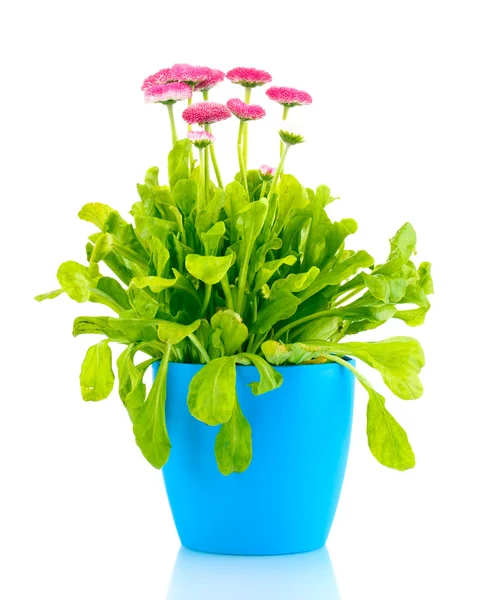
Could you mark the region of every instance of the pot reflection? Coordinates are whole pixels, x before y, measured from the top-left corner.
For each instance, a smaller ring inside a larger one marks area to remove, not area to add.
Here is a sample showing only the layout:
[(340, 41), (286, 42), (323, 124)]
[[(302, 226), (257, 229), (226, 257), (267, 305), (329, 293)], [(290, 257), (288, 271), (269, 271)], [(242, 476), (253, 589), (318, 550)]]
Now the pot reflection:
[(290, 600), (294, 598), (302, 600), (341, 600), (331, 561), (326, 548), (312, 552), (301, 554), (278, 556), (229, 556), (208, 554), (193, 552), (181, 547), (178, 553), (172, 575), (168, 593), (167, 600), (269, 600)]

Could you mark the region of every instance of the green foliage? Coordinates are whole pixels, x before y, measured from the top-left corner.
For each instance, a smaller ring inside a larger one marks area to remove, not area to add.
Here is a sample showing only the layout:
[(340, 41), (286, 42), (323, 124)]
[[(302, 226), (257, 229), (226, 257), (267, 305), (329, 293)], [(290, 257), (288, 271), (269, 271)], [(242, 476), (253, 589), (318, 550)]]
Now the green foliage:
[[(84, 400), (101, 400), (110, 395), (114, 382), (110, 344), (114, 342), (125, 346), (117, 361), (118, 392), (133, 424), (137, 444), (148, 461), (158, 469), (168, 460), (170, 444), (165, 421), (166, 382), (169, 361), (204, 364), (190, 383), (187, 403), (192, 416), (210, 426), (218, 426), (215, 453), (219, 469), (225, 475), (246, 470), (252, 459), (252, 432), (236, 395), (236, 371), (246, 365), (256, 367), (259, 379), (250, 385), (252, 394), (273, 393), (283, 382), (276, 366), (334, 361), (351, 370), (368, 393), (367, 432), (370, 450), (379, 462), (398, 471), (414, 467), (415, 459), (406, 434), (385, 406), (385, 400), (347, 359), (350, 355), (377, 371), (390, 392), (404, 401), (419, 398), (424, 392), (419, 378), (425, 355), (416, 339), (400, 336), (377, 342), (360, 341), (360, 334), (384, 325), (389, 319), (398, 319), (403, 327), (422, 325), (430, 306), (428, 295), (434, 293), (430, 262), (413, 263), (417, 234), (408, 222), (390, 239), (390, 251), (380, 263), (364, 250), (353, 251), (345, 249), (346, 238), (358, 229), (353, 218), (333, 222), (326, 212), (333, 198), (328, 187), (304, 188), (295, 177), (281, 173), (271, 182), (263, 183), (257, 170), (247, 172), (247, 191), (240, 174), (223, 189), (210, 184), (204, 187), (200, 168), (191, 164), (191, 142), (180, 139), (168, 155), (168, 185), (160, 185), (157, 168), (151, 168), (137, 188), (139, 197), (131, 209), (132, 224), (107, 204), (89, 203), (80, 210), (79, 217), (97, 228), (88, 239), (85, 264), (68, 260), (58, 268), (59, 289), (35, 297), (39, 301), (67, 296), (79, 303), (91, 302), (104, 304), (106, 316), (81, 316), (74, 320), (73, 333), (103, 336), (87, 352), (79, 377)], [(149, 394), (143, 376), (153, 361), (162, 362)]]

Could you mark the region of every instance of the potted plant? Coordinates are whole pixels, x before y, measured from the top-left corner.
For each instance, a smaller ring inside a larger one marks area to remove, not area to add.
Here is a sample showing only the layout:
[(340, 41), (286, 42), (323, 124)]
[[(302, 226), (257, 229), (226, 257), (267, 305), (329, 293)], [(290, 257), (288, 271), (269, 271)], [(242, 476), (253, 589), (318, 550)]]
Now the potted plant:
[[(269, 87), (265, 94), (283, 109), (277, 168), (248, 169), (249, 124), (265, 116), (265, 108), (250, 101), (259, 99), (259, 87), (272, 81), (268, 72), (240, 67), (227, 72), (180, 64), (147, 78), (143, 86), (146, 102), (167, 106), (173, 145), (168, 157), (168, 185), (159, 182), (157, 167), (149, 169), (131, 211), (133, 224), (104, 203), (89, 203), (80, 210), (79, 217), (97, 226), (86, 247), (87, 264), (65, 261), (56, 273), (61, 289), (36, 297), (39, 301), (64, 294), (81, 303), (89, 301), (106, 305), (105, 316), (79, 316), (74, 322), (73, 335), (96, 334), (103, 338), (89, 348), (81, 368), (80, 381), (84, 401), (107, 399), (114, 386), (111, 346), (114, 342), (125, 346), (117, 361), (118, 392), (131, 419), (136, 443), (151, 465), (162, 470), (171, 508), (182, 543), (190, 549), (229, 554), (279, 554), (311, 550), (325, 545), (338, 501), (347, 460), (352, 418), (354, 379), (368, 391), (367, 434), (371, 452), (382, 465), (402, 471), (414, 467), (416, 459), (404, 430), (387, 410), (384, 398), (356, 367), (356, 358), (378, 371), (389, 390), (404, 401), (422, 396), (419, 374), (425, 359), (419, 343), (411, 337), (394, 337), (375, 342), (360, 341), (360, 334), (398, 318), (410, 327), (422, 324), (430, 305), (427, 297), (433, 290), (429, 263), (413, 264), (417, 235), (408, 222), (391, 238), (389, 255), (377, 262), (368, 252), (346, 250), (346, 238), (358, 228), (353, 218), (331, 222), (326, 207), (335, 200), (328, 187), (305, 188), (286, 169), (286, 157), (304, 139), (286, 126), (289, 111), (313, 101), (308, 93), (291, 88)], [(213, 125), (234, 116), (238, 122), (238, 174), (225, 186), (214, 149)], [(225, 105), (209, 101), (209, 90), (226, 78), (244, 90), (244, 100), (233, 98)], [(187, 136), (178, 139), (174, 115), (175, 103), (189, 101), (181, 115), (188, 126)], [(148, 393), (143, 375), (151, 364), (156, 376)]]

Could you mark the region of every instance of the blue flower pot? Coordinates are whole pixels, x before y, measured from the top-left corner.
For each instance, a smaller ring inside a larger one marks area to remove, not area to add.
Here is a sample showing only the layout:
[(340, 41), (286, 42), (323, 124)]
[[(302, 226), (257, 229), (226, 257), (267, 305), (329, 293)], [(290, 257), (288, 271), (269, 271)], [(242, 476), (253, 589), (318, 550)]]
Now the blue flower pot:
[(169, 460), (163, 468), (164, 481), (175, 524), (182, 544), (192, 550), (221, 554), (252, 555), (275, 555), (312, 551), (325, 545), (337, 507), (345, 471), (349, 447), (353, 411), (354, 377), (349, 371), (337, 363), (278, 367), (285, 380), (280, 388), (259, 396), (253, 396), (248, 384), (259, 379), (254, 366), (237, 366), (237, 392), (242, 411), (252, 426), (253, 444), (253, 461), (245, 473), (224, 476), (218, 471), (214, 454), (215, 438), (219, 428), (205, 425), (190, 415), (187, 405), (188, 385), (202, 365), (170, 363), (167, 384), (166, 420), (172, 446)]

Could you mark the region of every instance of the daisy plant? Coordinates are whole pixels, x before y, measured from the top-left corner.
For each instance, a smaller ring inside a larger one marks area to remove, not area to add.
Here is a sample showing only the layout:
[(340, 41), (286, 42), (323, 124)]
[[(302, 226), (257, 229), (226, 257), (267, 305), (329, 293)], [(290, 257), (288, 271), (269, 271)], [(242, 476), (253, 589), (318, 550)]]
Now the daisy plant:
[[(327, 206), (335, 200), (327, 186), (306, 187), (285, 169), (289, 151), (302, 152), (304, 138), (285, 124), (279, 132), (281, 147), (276, 164), (247, 169), (248, 124), (267, 115), (261, 103), (268, 98), (283, 107), (283, 122), (291, 109), (312, 103), (309, 93), (290, 87), (269, 87), (266, 91), (254, 90), (254, 105), (251, 101), (252, 90), (271, 83), (271, 75), (263, 70), (239, 67), (227, 72), (179, 63), (147, 77), (142, 86), (146, 103), (165, 105), (169, 116), (172, 144), (168, 157), (167, 183), (160, 183), (157, 166), (149, 169), (138, 189), (139, 199), (131, 206), (132, 223), (122, 217), (113, 207), (96, 202), (84, 205), (78, 216), (96, 227), (86, 245), (86, 265), (70, 260), (60, 265), (57, 276), (60, 288), (35, 298), (39, 301), (65, 295), (80, 303), (95, 302), (105, 306), (104, 316), (81, 316), (75, 319), (72, 335), (95, 334), (102, 338), (87, 350), (79, 378), (84, 400), (101, 401), (112, 392), (114, 381), (111, 346), (115, 342), (124, 348), (117, 360), (118, 391), (131, 420), (137, 444), (151, 465), (160, 469), (168, 459), (170, 446), (165, 417), (166, 379), (169, 361), (203, 364), (191, 381), (187, 403), (192, 416), (210, 426), (220, 426), (216, 451), (217, 466), (224, 475), (247, 469), (252, 456), (252, 432), (240, 409), (235, 387), (237, 367), (255, 365), (259, 380), (251, 385), (252, 394), (268, 393), (281, 385), (283, 376), (275, 367), (335, 362), (352, 372), (368, 393), (367, 434), (370, 451), (381, 464), (400, 471), (414, 467), (415, 457), (406, 433), (389, 412), (384, 398), (347, 357), (354, 357), (380, 373), (384, 384), (399, 400), (417, 399), (424, 393), (419, 377), (425, 359), (419, 342), (408, 336), (391, 337), (381, 341), (363, 341), (361, 334), (385, 325), (391, 318), (412, 327), (422, 324), (430, 307), (428, 296), (433, 292), (430, 262), (415, 263), (416, 233), (408, 222), (390, 239), (389, 254), (376, 261), (366, 250), (347, 250), (346, 239), (357, 230), (357, 223), (351, 218), (331, 221)], [(214, 150), (215, 136), (221, 136), (221, 122), (232, 117), (239, 119), (237, 146), (238, 168), (231, 181), (224, 185)], [(244, 88), (244, 100), (234, 97), (225, 104), (211, 101), (208, 95), (225, 80)], [(147, 367), (160, 360), (160, 371), (148, 393), (143, 380)], [(180, 113), (188, 131), (178, 136), (174, 112), (176, 104), (188, 100)]]

